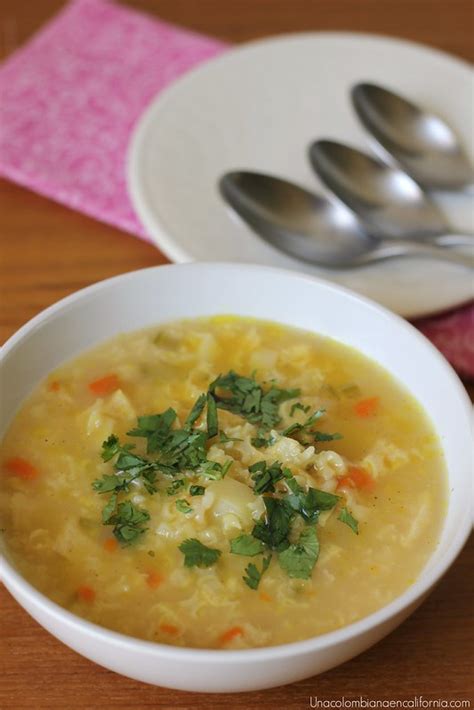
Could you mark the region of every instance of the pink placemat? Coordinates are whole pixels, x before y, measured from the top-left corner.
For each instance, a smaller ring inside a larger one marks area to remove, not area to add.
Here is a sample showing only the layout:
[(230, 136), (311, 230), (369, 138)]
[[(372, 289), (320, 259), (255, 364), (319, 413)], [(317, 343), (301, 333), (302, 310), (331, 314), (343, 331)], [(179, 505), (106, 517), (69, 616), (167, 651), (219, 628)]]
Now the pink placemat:
[[(159, 92), (192, 67), (223, 52), (226, 47), (224, 43), (166, 23), (105, 0), (73, 0), (22, 48), (15, 52), (0, 68), (0, 174), (43, 195), (142, 238), (149, 239), (133, 210), (125, 187), (125, 157), (132, 128), (145, 107)], [(435, 343), (462, 375), (474, 377), (474, 304), (444, 316), (419, 321), (415, 324)]]

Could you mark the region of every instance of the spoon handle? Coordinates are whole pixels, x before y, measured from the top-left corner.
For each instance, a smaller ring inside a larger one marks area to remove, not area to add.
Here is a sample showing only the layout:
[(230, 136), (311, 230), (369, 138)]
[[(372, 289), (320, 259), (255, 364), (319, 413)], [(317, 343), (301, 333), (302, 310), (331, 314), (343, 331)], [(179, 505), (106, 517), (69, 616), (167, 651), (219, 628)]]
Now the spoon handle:
[(474, 247), (474, 233), (459, 233), (457, 234), (449, 234), (441, 235), (433, 239), (432, 243), (443, 248), (448, 247), (463, 247), (461, 246)]
[(406, 256), (416, 256), (432, 258), (439, 260), (459, 264), (474, 269), (474, 245), (471, 241), (471, 253), (459, 252), (433, 245), (417, 242), (411, 242), (403, 240), (391, 240), (382, 243), (371, 253), (379, 259)]

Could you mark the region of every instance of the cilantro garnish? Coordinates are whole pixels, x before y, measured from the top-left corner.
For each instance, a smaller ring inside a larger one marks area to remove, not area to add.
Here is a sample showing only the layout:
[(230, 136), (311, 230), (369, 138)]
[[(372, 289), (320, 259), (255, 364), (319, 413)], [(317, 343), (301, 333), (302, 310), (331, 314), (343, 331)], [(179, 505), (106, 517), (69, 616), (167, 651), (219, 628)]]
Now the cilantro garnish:
[(199, 472), (207, 478), (214, 480), (219, 480), (225, 477), (226, 474), (232, 465), (233, 463), (233, 459), (229, 459), (223, 464), (212, 461), (206, 461), (201, 464), (199, 468)]
[(360, 396), (361, 395), (361, 391), (360, 387), (354, 384), (350, 384), (345, 386), (341, 387), (341, 392), (345, 397), (350, 398), (355, 398)]
[(263, 428), (259, 428), (258, 433), (257, 431), (257, 436), (251, 439), (251, 443), (254, 447), (259, 448), (266, 448), (274, 443), (275, 439), (272, 434), (266, 436), (266, 432)]
[(172, 482), (167, 488), (166, 491), (168, 495), (174, 495), (182, 489), (185, 485), (185, 481), (182, 477), (181, 479), (177, 479)]
[[(279, 407), (282, 402), (299, 396), (299, 389), (280, 389), (272, 381), (265, 389), (252, 376), (246, 377), (231, 371), (212, 382), (207, 392), (197, 398), (181, 428), (177, 427), (177, 413), (171, 407), (161, 413), (138, 417), (137, 426), (127, 433), (132, 437), (143, 438), (146, 442), (146, 457), (135, 453), (133, 444), (122, 444), (114, 434), (103, 443), (101, 455), (104, 462), (113, 462), (114, 474), (105, 474), (91, 485), (98, 493), (110, 495), (102, 511), (103, 525), (113, 525), (114, 535), (122, 545), (129, 545), (143, 534), (150, 516), (148, 512), (134, 505), (130, 500), (120, 501), (121, 494), (129, 492), (132, 482), (139, 480), (150, 494), (156, 492), (159, 474), (175, 478), (166, 488), (167, 495), (175, 495), (186, 487), (187, 476), (218, 480), (224, 478), (233, 462), (230, 458), (221, 463), (207, 459), (209, 440), (215, 437), (219, 443), (240, 441), (219, 430), (218, 409), (224, 409), (242, 417), (257, 426), (257, 435), (252, 440), (253, 446), (266, 447), (274, 443), (270, 430), (280, 423)], [(233, 554), (253, 557), (268, 551), (260, 570), (253, 562), (247, 565), (243, 579), (250, 588), (256, 590), (270, 563), (272, 549), (278, 553), (280, 565), (290, 577), (308, 579), (318, 558), (319, 544), (315, 527), (321, 511), (333, 509), (340, 497), (314, 488), (306, 490), (300, 485), (290, 470), (277, 461), (271, 463), (261, 460), (248, 467), (256, 495), (262, 495), (266, 513), (255, 523), (251, 534), (242, 534), (230, 541), (230, 550)], [(216, 563), (221, 554), (220, 550), (207, 547), (195, 538), (185, 540), (179, 547), (186, 567), (208, 567)], [(302, 423), (294, 422), (280, 433), (284, 436), (296, 435), (302, 444), (309, 436), (314, 441), (330, 441), (342, 438), (338, 433), (331, 434), (313, 429), (314, 424), (326, 411), (319, 408)], [(298, 514), (307, 525), (296, 543), (289, 543), (293, 520)], [(337, 518), (358, 534), (358, 521), (344, 507)], [(186, 498), (178, 498), (175, 502), (177, 510), (186, 515), (194, 511)], [(189, 488), (189, 496), (205, 495), (205, 486), (193, 484)], [(297, 401), (290, 409), (290, 417), (298, 410), (307, 413), (310, 408)], [(285, 482), (288, 492), (278, 491), (276, 485), (280, 480)], [(201, 418), (206, 409), (205, 428)], [(194, 428), (199, 419), (202, 424)]]
[[(294, 422), (284, 429), (281, 433), (282, 436), (292, 436), (290, 435), (305, 433), (309, 436), (316, 442), (324, 442), (342, 439), (342, 435), (338, 433), (327, 433), (317, 430), (312, 430), (311, 428), (315, 422), (323, 416), (326, 411), (323, 407), (316, 411), (302, 423), (298, 422)], [(306, 412), (309, 410), (309, 407), (304, 407), (299, 403), (297, 403), (291, 407), (290, 416), (294, 413), (295, 409), (301, 409)], [(310, 441), (301, 442), (309, 445)]]
[(279, 563), (282, 568), (290, 577), (302, 579), (309, 579), (311, 575), (319, 555), (319, 542), (317, 536), (315, 527), (311, 526), (304, 529), (301, 534), (297, 543), (291, 545), (281, 552), (278, 557)]
[(221, 430), (219, 434), (218, 442), (221, 443), (236, 442), (240, 442), (244, 440), (242, 439), (233, 437), (229, 437), (225, 432)]
[(211, 393), (207, 393), (207, 432), (208, 438), (212, 438), (218, 434), (218, 421), (217, 408), (216, 401)]
[(290, 410), (290, 417), (292, 417), (297, 409), (303, 411), (303, 413), (307, 413), (310, 409), (309, 405), (305, 406), (300, 402), (296, 402), (298, 403), (293, 404)]
[(263, 559), (262, 570), (261, 568), (260, 572), (255, 564), (251, 563), (245, 568), (245, 574), (243, 577), (244, 582), (253, 590), (257, 590), (263, 575), (268, 568), (271, 561), (272, 555), (269, 555)]
[(184, 564), (187, 567), (192, 567), (196, 566), (202, 568), (211, 566), (217, 561), (221, 554), (219, 550), (207, 547), (198, 540), (193, 538), (184, 541), (179, 547), (179, 550), (185, 555)]
[(200, 485), (191, 485), (189, 489), (189, 492), (191, 496), (200, 496), (205, 494), (205, 487)]
[[(156, 482), (159, 473), (170, 476), (175, 476), (187, 470), (197, 471), (209, 478), (216, 480), (224, 477), (232, 463), (231, 459), (222, 464), (207, 460), (206, 444), (208, 439), (218, 433), (217, 410), (213, 396), (203, 394), (198, 397), (186, 419), (183, 428), (172, 428), (177, 418), (176, 410), (169, 408), (162, 413), (140, 416), (137, 420), (137, 426), (127, 433), (130, 437), (144, 438), (146, 442), (146, 453), (156, 455), (153, 459), (133, 454), (133, 444), (122, 445), (117, 436), (111, 435), (102, 445), (102, 460), (108, 462), (115, 458), (113, 475), (107, 474), (92, 483), (94, 490), (101, 494), (108, 493), (112, 494), (103, 511), (103, 524), (115, 524), (114, 532), (121, 542), (128, 544), (144, 531), (140, 526), (140, 515), (150, 516), (147, 512), (134, 509), (136, 513), (134, 518), (129, 508), (120, 507), (126, 504), (121, 502), (117, 507), (119, 493), (127, 492), (132, 481), (139, 479), (150, 495), (157, 491)], [(180, 478), (175, 480), (166, 488), (168, 495), (174, 495), (185, 486), (185, 478)], [(207, 431), (193, 429), (194, 425), (204, 411), (207, 403)], [(186, 500), (182, 499), (176, 502), (178, 510), (187, 514), (192, 510)], [(204, 490), (193, 495), (201, 495)], [(131, 520), (126, 519), (127, 514)], [(133, 504), (126, 502), (128, 506)]]
[(290, 530), (290, 525), (294, 512), (285, 500), (281, 499), (264, 496), (263, 499), (266, 510), (266, 514), (255, 525), (252, 531), (252, 535), (266, 544), (269, 548), (277, 550), (285, 549), (289, 544), (288, 537)]
[(316, 410), (304, 423), (295, 422), (290, 425), (285, 429), (281, 433), (282, 436), (288, 436), (295, 433), (304, 431), (308, 431), (315, 421), (316, 421), (324, 415), (326, 410), (323, 408)]
[(243, 534), (230, 541), (231, 552), (235, 554), (249, 556), (254, 556), (263, 552), (264, 550), (264, 546), (261, 540), (256, 539), (253, 535)]
[(339, 520), (349, 526), (354, 533), (358, 535), (359, 531), (358, 530), (358, 522), (352, 515), (348, 509), (345, 506), (340, 512), (338, 519)]
[(107, 440), (103, 442), (102, 447), (101, 457), (104, 462), (107, 462), (117, 454), (121, 448), (120, 446), (118, 437), (114, 435), (110, 435)]
[(338, 440), (342, 439), (344, 437), (339, 433), (334, 433), (332, 434), (319, 431), (310, 432), (316, 442), (324, 442)]
[(126, 491), (128, 491), (130, 483), (137, 478), (142, 477), (143, 483), (149, 493), (156, 492), (155, 480), (156, 480), (158, 466), (157, 463), (131, 453), (132, 445), (122, 446), (116, 436), (112, 435), (102, 444), (102, 459), (106, 462), (117, 456), (114, 466), (117, 473), (114, 475), (103, 475), (101, 479), (95, 480), (92, 485), (95, 490), (100, 493)]
[(320, 512), (331, 509), (338, 503), (339, 496), (310, 487), (307, 491), (301, 490), (295, 493), (289, 494), (285, 499), (290, 507), (296, 512), (300, 514), (308, 523), (317, 523)]
[(254, 487), (254, 492), (259, 495), (265, 492), (275, 492), (275, 484), (280, 480), (284, 478), (284, 474), (280, 463), (276, 461), (268, 467), (266, 460), (262, 460), (253, 464), (248, 469), (255, 484)]
[(177, 416), (176, 411), (169, 407), (164, 413), (141, 416), (137, 419), (138, 426), (127, 433), (129, 436), (146, 438), (147, 442), (147, 453), (153, 453), (160, 449), (170, 434), (171, 428)]
[(104, 474), (101, 479), (96, 479), (92, 484), (93, 488), (100, 494), (121, 491), (119, 490), (127, 491), (129, 484), (134, 478), (125, 473), (120, 474), (110, 475)]
[(138, 427), (128, 432), (129, 436), (146, 438), (147, 442), (147, 453), (159, 453), (158, 459), (154, 462), (154, 467), (169, 475), (175, 475), (184, 469), (195, 469), (206, 460), (206, 446), (207, 437), (206, 432), (193, 429), (192, 425), (200, 415), (206, 402), (206, 398), (203, 394), (195, 403), (182, 429), (171, 429), (177, 416), (176, 412), (170, 408), (161, 414), (149, 415), (138, 418)]
[(187, 514), (193, 512), (193, 510), (186, 499), (178, 499), (176, 502), (176, 507), (178, 511), (184, 514)]
[(135, 541), (138, 537), (144, 533), (146, 529), (144, 525), (150, 518), (149, 513), (145, 510), (141, 509), (136, 506), (129, 500), (121, 502), (116, 509), (116, 500), (117, 494), (114, 494), (104, 508), (102, 513), (103, 523), (107, 525), (114, 525), (113, 533), (118, 541), (125, 547)]
[(118, 496), (116, 492), (112, 494), (112, 495), (102, 510), (102, 521), (104, 525), (110, 524), (110, 521), (115, 512), (117, 504), (117, 500)]
[(184, 428), (190, 430), (201, 415), (206, 405), (206, 394), (201, 394), (197, 399), (185, 421)]
[(260, 425), (263, 429), (268, 430), (280, 422), (279, 409), (280, 404), (289, 399), (296, 397), (300, 394), (300, 389), (286, 390), (278, 388), (273, 385), (266, 393), (253, 377), (246, 377), (238, 374), (231, 370), (225, 375), (220, 375), (209, 387), (209, 391), (213, 396), (218, 407), (243, 417), (252, 423)]

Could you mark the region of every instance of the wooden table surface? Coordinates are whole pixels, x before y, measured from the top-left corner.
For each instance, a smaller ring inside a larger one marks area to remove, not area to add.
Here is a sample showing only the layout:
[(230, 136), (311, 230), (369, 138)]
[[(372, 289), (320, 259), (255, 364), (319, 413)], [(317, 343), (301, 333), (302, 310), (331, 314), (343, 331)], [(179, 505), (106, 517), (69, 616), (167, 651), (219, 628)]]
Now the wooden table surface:
[[(213, 696), (179, 692), (153, 687), (124, 678), (93, 664), (62, 645), (31, 619), (0, 584), (0, 710), (55, 708), (68, 709), (117, 708), (310, 708), (310, 698), (329, 699), (366, 697), (370, 699), (410, 699), (421, 695), (426, 699), (455, 700), (473, 698), (473, 655), (474, 542), (472, 538), (454, 565), (422, 607), (393, 634), (362, 655), (325, 674), (293, 685), (257, 693)], [(152, 246), (6, 182), (0, 182), (0, 338), (2, 342), (37, 312), (73, 291), (110, 276), (143, 267), (164, 263), (166, 259)], [(470, 60), (474, 59), (473, 28), (473, 4), (471, 0), (226, 0), (130, 0), (128, 4), (195, 30), (236, 42), (274, 33), (304, 30), (359, 30), (399, 36), (433, 45)], [(0, 57), (8, 55), (64, 4), (59, 0), (1, 0)]]

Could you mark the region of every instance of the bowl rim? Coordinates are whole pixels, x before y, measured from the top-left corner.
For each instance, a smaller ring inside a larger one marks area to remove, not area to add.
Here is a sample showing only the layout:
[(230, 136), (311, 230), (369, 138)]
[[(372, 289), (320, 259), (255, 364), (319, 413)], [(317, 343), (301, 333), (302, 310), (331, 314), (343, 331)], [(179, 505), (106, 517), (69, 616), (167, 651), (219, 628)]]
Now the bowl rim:
[[(341, 628), (302, 640), (273, 646), (234, 650), (181, 647), (140, 639), (117, 632), (89, 621), (60, 606), (38, 590), (20, 574), (4, 555), (0, 554), (0, 578), (17, 602), (17, 593), (28, 606), (81, 634), (112, 645), (120, 646), (123, 650), (136, 651), (152, 656), (164, 656), (171, 660), (229, 665), (248, 661), (259, 662), (280, 659), (290, 656), (299, 656), (330, 648), (372, 630), (407, 610), (421, 600), (447, 571), (461, 550), (471, 531), (471, 499), (466, 495), (466, 506), (456, 532), (448, 542), (442, 559), (427, 570), (428, 561), (414, 583), (389, 603), (371, 614)], [(470, 400), (458, 376), (445, 358), (429, 340), (405, 319), (373, 301), (342, 286), (318, 277), (276, 267), (243, 263), (215, 262), (190, 262), (182, 264), (165, 264), (127, 272), (100, 281), (72, 293), (43, 310), (18, 329), (0, 349), (0, 367), (4, 359), (25, 337), (62, 310), (117, 283), (139, 278), (141, 274), (161, 270), (198, 270), (203, 269), (237, 271), (264, 271), (278, 276), (315, 283), (324, 289), (344, 294), (349, 300), (370, 308), (375, 314), (386, 318), (424, 346), (429, 357), (435, 358), (442, 367), (455, 392), (455, 397), (464, 405), (468, 416), (471, 410)], [(436, 554), (436, 547), (429, 560)]]

